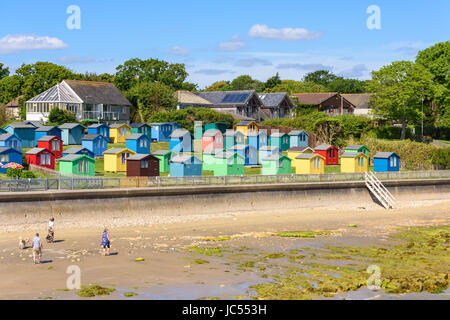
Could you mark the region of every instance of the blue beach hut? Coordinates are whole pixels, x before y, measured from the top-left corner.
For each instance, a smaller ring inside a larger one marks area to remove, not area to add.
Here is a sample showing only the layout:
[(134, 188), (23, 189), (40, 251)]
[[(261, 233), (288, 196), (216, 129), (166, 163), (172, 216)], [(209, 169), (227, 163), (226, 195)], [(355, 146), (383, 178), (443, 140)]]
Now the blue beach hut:
[(0, 128), (0, 135), (3, 134), (8, 133), (2, 128)]
[(290, 141), (290, 147), (308, 147), (309, 145), (309, 135), (306, 131), (302, 130), (293, 130), (288, 134)]
[(165, 142), (171, 141), (170, 140), (170, 136), (173, 130), (173, 126), (172, 123), (167, 122), (165, 123), (152, 123), (151, 126), (151, 137), (152, 141)]
[(147, 125), (149, 124), (141, 123), (133, 123), (131, 124), (130, 125), (131, 129), (131, 133), (141, 133), (145, 135), (151, 140), (151, 126)]
[(177, 155), (172, 157), (170, 161), (170, 176), (173, 177), (196, 176), (202, 176), (202, 162), (197, 157), (190, 155)]
[(22, 151), (22, 140), (15, 135), (13, 134), (7, 133), (3, 133), (5, 134), (0, 134), (0, 147), (8, 147), (13, 148), (19, 151)]
[(282, 153), (282, 152), (280, 148), (276, 146), (264, 146), (262, 147), (261, 147), (258, 153), (258, 163), (261, 164), (262, 164), (263, 159), (270, 156), (274, 154), (278, 154), (281, 155)]
[(258, 150), (263, 147), (268, 145), (268, 140), (266, 131), (259, 130), (258, 132), (254, 131), (249, 132), (247, 136), (247, 143), (248, 145), (252, 146)]
[(62, 131), (61, 129), (56, 126), (40, 126), (35, 129), (35, 136), (36, 144), (37, 146), (37, 141), (41, 139), (42, 137), (47, 136), (56, 136), (61, 139)]
[(85, 148), (77, 147), (73, 147), (63, 151), (63, 157), (64, 157), (70, 154), (83, 154), (88, 156), (92, 158), (95, 158), (95, 156), (93, 152)]
[(13, 122), (5, 128), (5, 132), (15, 135), (22, 140), (22, 147), (25, 148), (32, 148), (36, 146), (35, 133), (35, 127), (32, 125), (21, 122)]
[(151, 142), (149, 137), (143, 133), (134, 133), (127, 137), (126, 142), (126, 148), (130, 149), (138, 154), (150, 154), (150, 150)]
[(84, 134), (85, 127), (78, 123), (67, 123), (60, 126), (59, 127), (62, 131), (62, 135), (63, 145), (81, 145)]
[(188, 131), (184, 129), (176, 129), (170, 136), (169, 149), (170, 151), (177, 152), (192, 152), (192, 142), (193, 138), (191, 133)]
[(374, 171), (377, 172), (394, 172), (399, 171), (399, 156), (394, 152), (378, 152), (374, 157)]
[(1, 162), (0, 169), (0, 173), (6, 173), (7, 169), (8, 168), (2, 168), (1, 166), (5, 165), (12, 162), (22, 165), (22, 152), (16, 149), (8, 147), (0, 147), (0, 164)]
[(93, 124), (88, 127), (88, 134), (96, 134), (104, 136), (109, 143), (110, 139), (110, 127), (105, 123), (101, 123), (97, 124)]
[(235, 152), (243, 158), (244, 158), (244, 165), (248, 166), (251, 165), (256, 165), (258, 164), (257, 153), (258, 153), (256, 148), (252, 146), (248, 145), (239, 145), (237, 144), (229, 149), (229, 151)]
[(102, 156), (104, 151), (108, 150), (107, 149), (108, 140), (102, 135), (96, 134), (86, 134), (82, 139), (82, 148), (84, 148), (90, 151), (95, 155), (93, 156)]

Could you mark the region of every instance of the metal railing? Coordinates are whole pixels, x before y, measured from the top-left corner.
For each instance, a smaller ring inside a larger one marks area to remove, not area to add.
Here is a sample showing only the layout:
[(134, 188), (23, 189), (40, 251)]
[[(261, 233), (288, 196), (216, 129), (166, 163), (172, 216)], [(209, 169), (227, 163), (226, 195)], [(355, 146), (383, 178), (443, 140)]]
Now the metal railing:
[(123, 120), (127, 118), (127, 113), (113, 112), (89, 111), (85, 111), (83, 112), (82, 113), (82, 119), (96, 119), (112, 121), (117, 120)]

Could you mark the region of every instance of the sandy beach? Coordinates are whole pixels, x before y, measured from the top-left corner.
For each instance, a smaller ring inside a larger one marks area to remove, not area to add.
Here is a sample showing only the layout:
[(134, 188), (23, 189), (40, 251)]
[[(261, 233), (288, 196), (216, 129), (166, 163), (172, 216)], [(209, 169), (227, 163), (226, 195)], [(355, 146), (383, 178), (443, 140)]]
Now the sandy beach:
[[(66, 291), (66, 281), (70, 275), (65, 272), (70, 265), (80, 266), (82, 285), (97, 284), (117, 289), (110, 295), (90, 299), (196, 299), (212, 297), (223, 299), (248, 298), (247, 291), (251, 285), (265, 282), (256, 272), (235, 268), (220, 257), (214, 255), (207, 257), (207, 263), (195, 263), (199, 256), (185, 248), (208, 243), (208, 237), (228, 237), (226, 241), (217, 241), (217, 246), (235, 249), (245, 247), (275, 252), (291, 250), (303, 246), (314, 248), (336, 243), (362, 246), (382, 243), (399, 226), (450, 225), (450, 193), (426, 193), (410, 195), (405, 194), (398, 198), (397, 209), (386, 210), (374, 203), (360, 202), (343, 203), (339, 206), (327, 207), (326, 202), (315, 208), (284, 212), (239, 212), (216, 216), (175, 216), (147, 226), (125, 227), (116, 226), (109, 228), (112, 244), (112, 255), (105, 257), (100, 254), (101, 227), (75, 229), (65, 225), (63, 221), (56, 220), (55, 244), (44, 244), (42, 263), (38, 265), (32, 264), (31, 249), (18, 250), (18, 237), (32, 238), (37, 231), (45, 239), (47, 222), (43, 221), (41, 229), (31, 231), (24, 226), (23, 231), (3, 232), (0, 236), (0, 299), (84, 299), (76, 296), (76, 290)], [(275, 232), (296, 230), (337, 230), (337, 234), (313, 239), (283, 239), (269, 236)], [(432, 298), (449, 298), (448, 291)], [(125, 292), (137, 293), (131, 298), (124, 297)], [(354, 298), (369, 298), (375, 295), (368, 294)], [(145, 261), (135, 262), (141, 256)], [(445, 266), (444, 272), (448, 272), (449, 266)]]

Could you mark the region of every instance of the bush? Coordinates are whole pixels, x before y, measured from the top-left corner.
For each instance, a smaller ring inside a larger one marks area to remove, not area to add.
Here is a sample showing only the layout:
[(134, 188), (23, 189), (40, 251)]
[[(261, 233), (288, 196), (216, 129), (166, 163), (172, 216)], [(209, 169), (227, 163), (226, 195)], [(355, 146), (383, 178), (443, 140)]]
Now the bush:
[(13, 178), (32, 179), (36, 178), (35, 174), (33, 172), (21, 169), (9, 168), (8, 169), (6, 173), (7, 176)]
[(61, 125), (65, 123), (71, 123), (76, 122), (76, 117), (74, 113), (67, 110), (63, 110), (58, 108), (54, 108), (50, 110), (49, 118), (49, 122), (53, 124), (54, 125)]
[(446, 169), (450, 169), (450, 147), (448, 148), (439, 148), (435, 149), (432, 153), (431, 161), (435, 169), (441, 169), (445, 170)]
[[(392, 140), (396, 139), (400, 139), (401, 135), (401, 132), (402, 128), (400, 127), (374, 127), (372, 131), (374, 132), (377, 138), (382, 139), (388, 139)], [(407, 128), (406, 135), (406, 139), (412, 138), (412, 134), (410, 128)]]
[(34, 179), (36, 178), (35, 174), (31, 171), (24, 171), (22, 170), (21, 178), (26, 179)]

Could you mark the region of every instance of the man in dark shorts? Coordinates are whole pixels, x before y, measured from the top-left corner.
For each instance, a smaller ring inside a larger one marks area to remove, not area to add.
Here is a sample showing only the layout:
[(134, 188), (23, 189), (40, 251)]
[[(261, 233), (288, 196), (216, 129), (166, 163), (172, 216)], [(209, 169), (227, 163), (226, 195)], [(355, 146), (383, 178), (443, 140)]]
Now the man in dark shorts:
[(34, 264), (39, 263), (40, 263), (41, 257), (42, 243), (40, 238), (39, 237), (39, 233), (36, 233), (36, 237), (32, 239), (33, 245), (33, 260)]
[(105, 228), (103, 233), (102, 236), (101, 246), (103, 246), (103, 254), (104, 256), (108, 255), (109, 257), (110, 251), (110, 241), (109, 234), (106, 228)]

